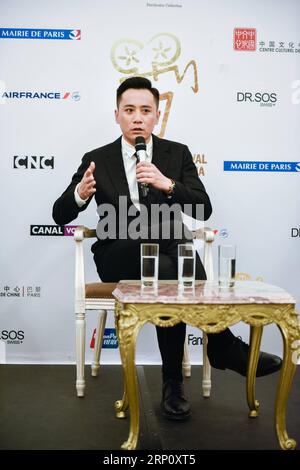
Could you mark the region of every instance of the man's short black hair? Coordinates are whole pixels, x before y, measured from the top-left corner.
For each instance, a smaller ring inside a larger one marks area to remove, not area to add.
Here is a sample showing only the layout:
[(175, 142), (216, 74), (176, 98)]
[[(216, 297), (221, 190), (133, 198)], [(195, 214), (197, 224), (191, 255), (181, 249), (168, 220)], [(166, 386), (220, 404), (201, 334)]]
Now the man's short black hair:
[(152, 94), (156, 103), (157, 109), (159, 105), (159, 92), (156, 88), (152, 87), (152, 84), (150, 80), (146, 78), (142, 77), (130, 77), (121, 83), (117, 90), (117, 109), (119, 106), (120, 100), (122, 95), (126, 90), (131, 89), (145, 89), (149, 90)]

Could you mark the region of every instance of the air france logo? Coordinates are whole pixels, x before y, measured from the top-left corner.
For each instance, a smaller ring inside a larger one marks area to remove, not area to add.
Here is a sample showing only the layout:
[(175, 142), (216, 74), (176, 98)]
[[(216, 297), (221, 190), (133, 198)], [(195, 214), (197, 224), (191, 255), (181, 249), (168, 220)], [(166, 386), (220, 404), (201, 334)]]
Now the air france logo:
[(79, 101), (81, 98), (80, 93), (77, 91), (72, 92), (68, 91), (61, 92), (55, 91), (41, 91), (43, 92), (35, 91), (4, 91), (0, 98), (3, 102), (5, 99), (14, 100), (53, 100), (51, 101), (60, 100), (68, 100)]
[(29, 39), (52, 40), (81, 40), (81, 29), (38, 29), (16, 28), (0, 28), (0, 39)]
[(224, 161), (224, 171), (247, 172), (300, 172), (300, 162), (282, 162), (260, 161)]

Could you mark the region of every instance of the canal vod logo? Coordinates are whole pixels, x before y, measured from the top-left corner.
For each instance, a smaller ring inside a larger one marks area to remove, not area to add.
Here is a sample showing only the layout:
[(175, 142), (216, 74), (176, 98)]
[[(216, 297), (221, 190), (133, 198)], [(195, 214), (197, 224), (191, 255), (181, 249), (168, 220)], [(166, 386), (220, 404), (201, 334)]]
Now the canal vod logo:
[(70, 225), (61, 226), (57, 225), (30, 225), (30, 235), (33, 236), (74, 236), (74, 232), (77, 227), (78, 226)]

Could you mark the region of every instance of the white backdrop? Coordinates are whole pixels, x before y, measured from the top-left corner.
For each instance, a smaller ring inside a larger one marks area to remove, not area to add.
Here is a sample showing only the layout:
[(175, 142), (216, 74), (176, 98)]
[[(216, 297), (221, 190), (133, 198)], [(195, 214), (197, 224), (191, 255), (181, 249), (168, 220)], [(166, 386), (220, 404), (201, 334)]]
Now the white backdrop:
[[(188, 145), (194, 157), (202, 180), (211, 197), (214, 212), (208, 224), (216, 230), (216, 245), (226, 242), (237, 244), (237, 271), (285, 288), (296, 298), (300, 299), (300, 226), (299, 209), (300, 131), (300, 2), (296, 0), (264, 0), (264, 9), (259, 0), (171, 0), (167, 1), (121, 0), (76, 0), (44, 1), (0, 0), (0, 81), (1, 221), (0, 337), (2, 356), (10, 363), (73, 362), (75, 357), (73, 300), (74, 294), (74, 242), (71, 236), (44, 236), (40, 226), (55, 226), (51, 215), (53, 203), (65, 188), (85, 152), (110, 142), (119, 136), (119, 130), (114, 121), (115, 91), (122, 79), (133, 74), (146, 74), (161, 92), (173, 96), (168, 119), (158, 125), (157, 133)], [(146, 324), (139, 338), (137, 357), (138, 363), (155, 363), (160, 361), (153, 327)], [(265, 327), (262, 347), (270, 352), (281, 353), (281, 340), (277, 328)], [(83, 224), (94, 227), (97, 221), (96, 206), (91, 203), (88, 209), (72, 225)], [(202, 333), (188, 327), (191, 342), (190, 349), (193, 362), (201, 362), (201, 351), (195, 338)], [(89, 344), (96, 322), (96, 314), (90, 313), (87, 324), (87, 356), (92, 357)], [(243, 162), (269, 162), (269, 171), (248, 171)], [(106, 349), (103, 353), (103, 362), (119, 362), (118, 349)], [(95, 280), (97, 275), (90, 254), (86, 279)], [(232, 329), (248, 340), (248, 327), (239, 324)], [(242, 162), (238, 171), (223, 171), (232, 164), (223, 162)], [(163, 100), (161, 108), (164, 116), (167, 101)], [(113, 327), (112, 314), (108, 326)]]

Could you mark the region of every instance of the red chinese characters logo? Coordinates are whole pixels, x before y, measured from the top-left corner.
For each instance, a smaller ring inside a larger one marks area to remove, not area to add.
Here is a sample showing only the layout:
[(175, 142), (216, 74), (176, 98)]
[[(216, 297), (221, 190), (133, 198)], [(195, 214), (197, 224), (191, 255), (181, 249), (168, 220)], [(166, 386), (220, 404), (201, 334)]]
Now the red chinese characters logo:
[(234, 50), (241, 51), (255, 51), (256, 49), (256, 29), (254, 28), (235, 28), (234, 31), (234, 35), (233, 42)]

